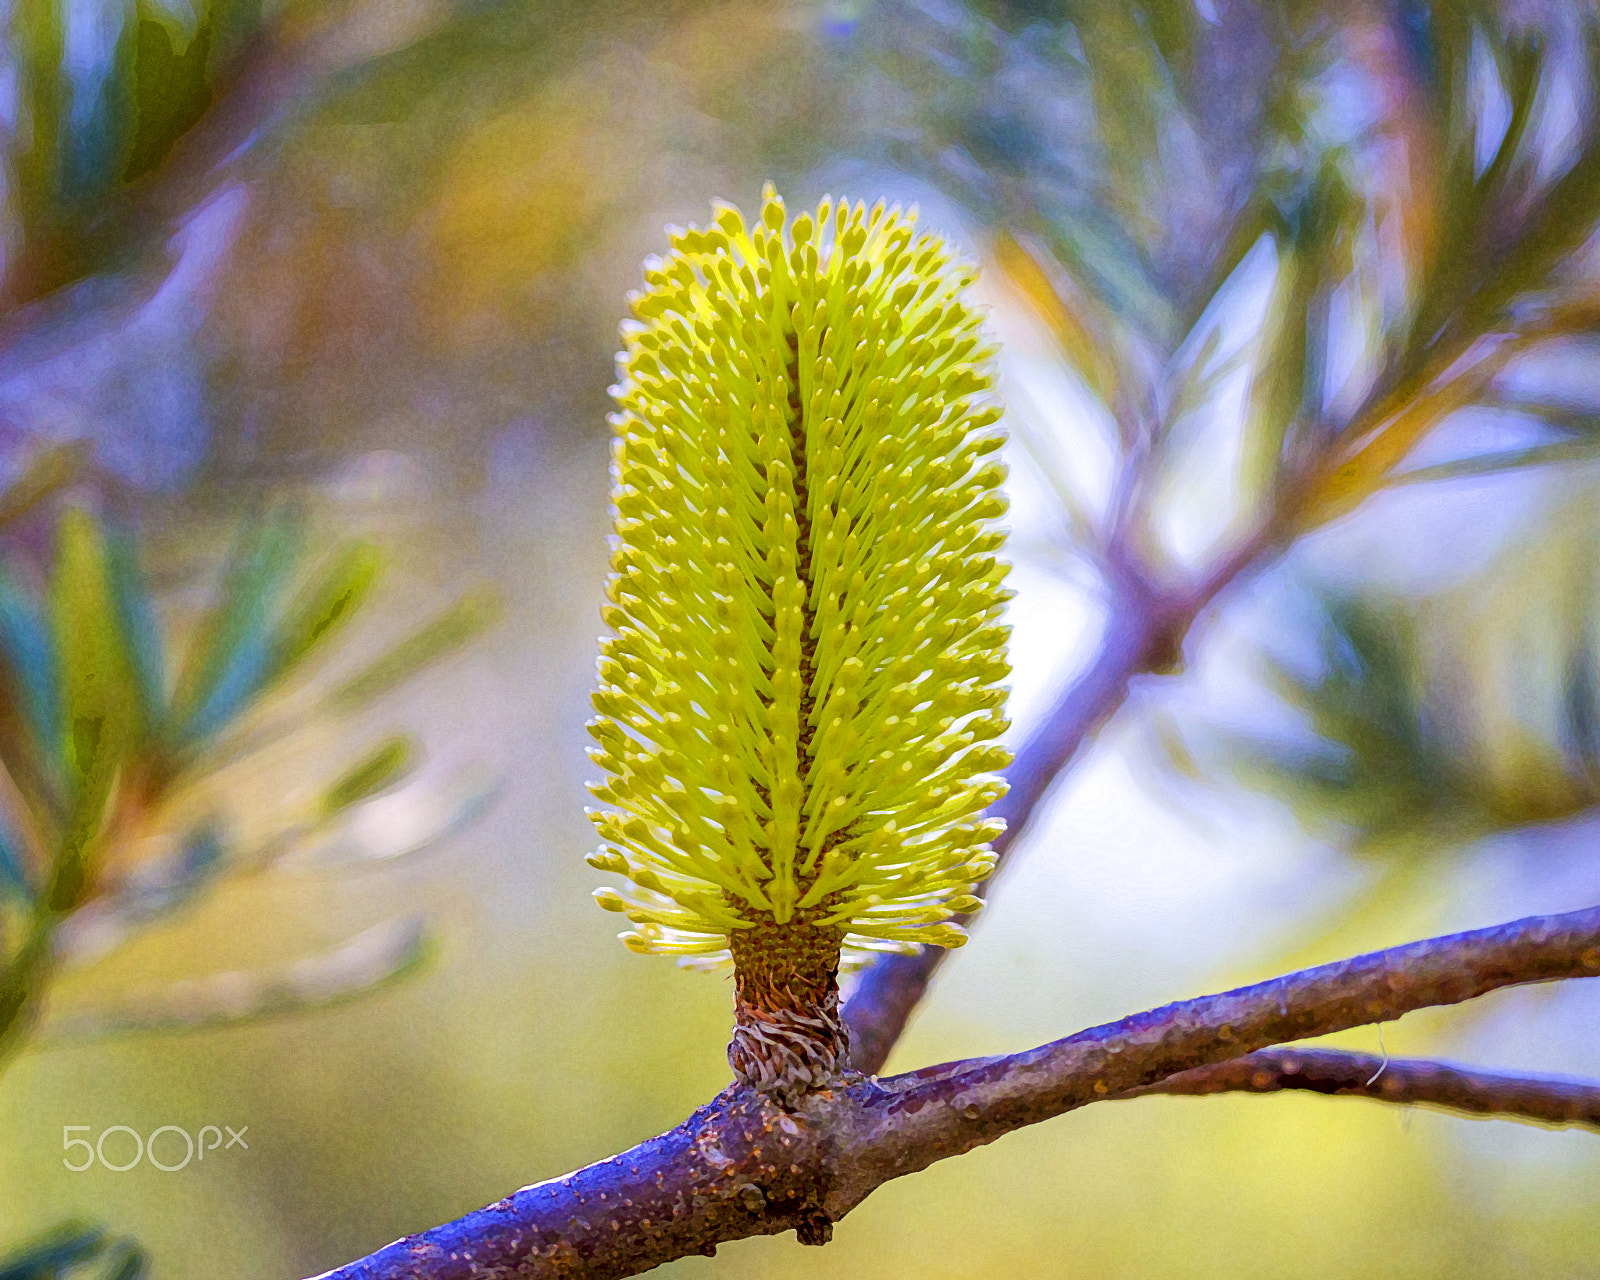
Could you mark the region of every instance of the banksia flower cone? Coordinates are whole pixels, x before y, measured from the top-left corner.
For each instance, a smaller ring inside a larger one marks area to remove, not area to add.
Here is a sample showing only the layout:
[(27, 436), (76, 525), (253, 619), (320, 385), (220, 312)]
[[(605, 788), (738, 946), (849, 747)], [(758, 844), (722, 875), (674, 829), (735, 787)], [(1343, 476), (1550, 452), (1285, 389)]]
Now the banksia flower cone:
[(625, 326), (614, 452), (616, 532), (596, 705), (594, 758), (608, 776), (592, 790), (611, 809), (592, 815), (605, 843), (590, 864), (631, 880), (629, 890), (600, 889), (599, 904), (632, 920), (630, 949), (734, 964), (737, 1019), (728, 1057), (739, 1079), (785, 1102), (839, 1077), (848, 1056), (836, 982), (841, 955), (961, 944), (966, 935), (950, 918), (977, 907), (972, 890), (994, 867), (989, 844), (1000, 828), (980, 814), (1002, 794), (1005, 652), (1002, 546), (998, 409), (984, 403), (992, 354), (962, 293), (974, 275), (939, 238), (914, 232), (913, 215), (828, 202), (790, 222), (769, 187), (755, 229), (732, 207), (717, 206), (711, 227), (674, 232), (666, 261), (647, 263), (647, 290), (631, 298), (636, 321)]

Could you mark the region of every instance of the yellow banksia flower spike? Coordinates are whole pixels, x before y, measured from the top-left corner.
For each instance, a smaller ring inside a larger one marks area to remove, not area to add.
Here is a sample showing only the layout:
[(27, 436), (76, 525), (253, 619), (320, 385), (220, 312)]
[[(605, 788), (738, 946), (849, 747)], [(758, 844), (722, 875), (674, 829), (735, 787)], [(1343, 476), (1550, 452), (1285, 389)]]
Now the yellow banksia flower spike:
[(607, 777), (592, 789), (608, 809), (592, 814), (604, 844), (589, 862), (632, 883), (595, 896), (634, 925), (622, 938), (632, 950), (735, 965), (736, 1027), (728, 1053), (738, 1079), (786, 1100), (837, 1078), (847, 1059), (835, 978), (842, 958), (966, 940), (952, 916), (975, 908), (972, 889), (991, 872), (997, 823), (981, 815), (1002, 793), (1005, 658), (1002, 470), (989, 367), (994, 353), (962, 293), (976, 275), (941, 238), (915, 231), (914, 214), (827, 200), (791, 221), (770, 186), (753, 229), (732, 206), (716, 205), (711, 226), (671, 231), (671, 253), (646, 263), (646, 290), (631, 297), (635, 320), (625, 324), (613, 452), (615, 534), (590, 753)]

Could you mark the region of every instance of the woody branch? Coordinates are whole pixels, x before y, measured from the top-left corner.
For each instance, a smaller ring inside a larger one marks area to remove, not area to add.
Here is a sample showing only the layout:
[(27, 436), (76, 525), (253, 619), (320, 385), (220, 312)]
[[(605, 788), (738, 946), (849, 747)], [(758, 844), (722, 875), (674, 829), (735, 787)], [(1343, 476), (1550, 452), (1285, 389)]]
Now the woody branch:
[[(1274, 1044), (1394, 1019), (1413, 1009), (1458, 1003), (1507, 986), (1600, 975), (1600, 907), (1428, 940), (1297, 972), (1241, 989), (1172, 1004), (1017, 1054), (950, 1064), (806, 1095), (793, 1112), (779, 1109), (745, 1086), (733, 1086), (676, 1128), (618, 1156), (517, 1192), (504, 1200), (328, 1273), (321, 1280), (466, 1280), (478, 1277), (623, 1277), (689, 1254), (712, 1254), (719, 1243), (793, 1229), (815, 1243), (879, 1185), (1070, 1110), (1171, 1082), (1176, 1093), (1264, 1087), (1228, 1062)], [(1261, 1059), (1263, 1070), (1289, 1078), (1286, 1057)], [(1580, 1112), (1567, 1119), (1594, 1124), (1593, 1098), (1582, 1095)], [(1472, 1091), (1460, 1072), (1452, 1087), (1462, 1098)]]

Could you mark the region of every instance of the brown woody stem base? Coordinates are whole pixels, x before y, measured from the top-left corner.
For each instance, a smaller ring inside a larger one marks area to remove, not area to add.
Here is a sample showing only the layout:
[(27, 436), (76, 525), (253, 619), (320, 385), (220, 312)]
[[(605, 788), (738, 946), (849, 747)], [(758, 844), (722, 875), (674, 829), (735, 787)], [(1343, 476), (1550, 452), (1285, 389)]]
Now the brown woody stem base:
[(796, 919), (784, 924), (770, 923), (734, 933), (730, 940), (735, 970), (735, 1024), (727, 1055), (737, 1080), (790, 1107), (807, 1092), (836, 1083), (849, 1064), (848, 1031), (840, 1015), (837, 976), (840, 958), (841, 933)]

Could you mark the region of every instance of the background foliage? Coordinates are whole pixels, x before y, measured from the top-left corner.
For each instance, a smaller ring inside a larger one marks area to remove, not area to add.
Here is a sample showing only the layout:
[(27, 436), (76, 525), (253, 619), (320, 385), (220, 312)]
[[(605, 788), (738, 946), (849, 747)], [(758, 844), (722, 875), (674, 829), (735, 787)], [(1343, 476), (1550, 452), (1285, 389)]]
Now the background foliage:
[[(80, 1220), (47, 1244), (112, 1275), (134, 1240), (157, 1276), (256, 1277), (308, 1274), (659, 1131), (725, 1082), (726, 987), (622, 954), (586, 895), (583, 726), (604, 563), (606, 396), (622, 299), (665, 223), (702, 220), (714, 194), (749, 204), (769, 176), (800, 205), (824, 191), (915, 200), (984, 263), (1014, 446), (1014, 714), (1022, 730), (1097, 644), (1119, 453), (1155, 459), (1150, 517), (1120, 534), (1168, 582), (1199, 580), (1265, 520), (1281, 521), (1287, 555), (1238, 585), (1195, 635), (1177, 679), (1141, 682), (1130, 707), (1067, 782), (895, 1059), (903, 1064), (1012, 1047), (1303, 959), (1595, 900), (1596, 730), (1592, 223), (1600, 210), (1593, 11), (1587, 3), (1074, 2), (461, 4), (356, 0), (190, 6), (17, 0), (7, 12), (0, 338), (1, 538), (0, 645), (11, 673), (0, 755), (15, 778), (68, 744), (46, 682), (23, 671), (51, 614), (115, 617), (120, 644), (161, 636), (166, 659), (99, 644), (97, 624), (61, 627), (62, 683), (121, 662), (114, 689), (153, 689), (132, 740), (165, 770), (204, 738), (215, 773), (126, 858), (138, 927), (80, 931), (82, 964), (58, 973), (39, 1033), (0, 1079), (0, 1250)], [(1589, 1276), (1600, 1256), (1593, 1138), (1308, 1098), (1150, 1099), (1077, 1114), (885, 1189), (845, 1224), (825, 1255), (759, 1239), (674, 1269), (754, 1275)], [(209, 974), (273, 975), (424, 910), (438, 946), (434, 965), (341, 1007), (280, 1018), (281, 1005), (195, 1035), (88, 1036)], [(1387, 1050), (1591, 1074), (1600, 1005), (1586, 983), (1387, 1027)], [(250, 1125), (251, 1151), (177, 1174), (63, 1170), (61, 1126)], [(385, 582), (300, 681), (266, 688), (325, 600), (365, 578), (369, 543), (383, 548)], [(229, 850), (297, 873), (208, 879), (217, 860), (183, 839), (225, 812)], [(123, 576), (138, 567), (151, 623), (129, 624)], [(106, 567), (58, 577), (66, 555)], [(404, 679), (442, 647), (449, 665)]]

